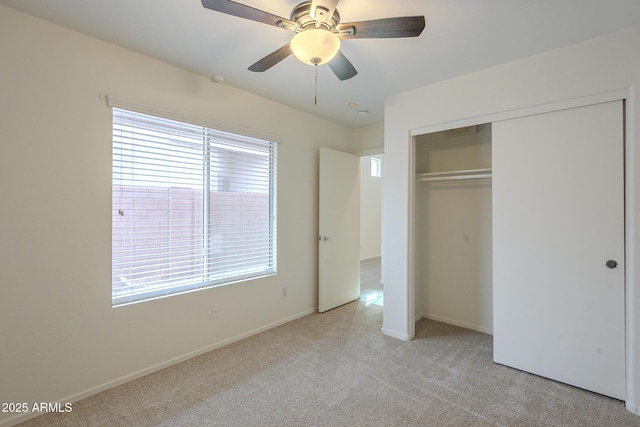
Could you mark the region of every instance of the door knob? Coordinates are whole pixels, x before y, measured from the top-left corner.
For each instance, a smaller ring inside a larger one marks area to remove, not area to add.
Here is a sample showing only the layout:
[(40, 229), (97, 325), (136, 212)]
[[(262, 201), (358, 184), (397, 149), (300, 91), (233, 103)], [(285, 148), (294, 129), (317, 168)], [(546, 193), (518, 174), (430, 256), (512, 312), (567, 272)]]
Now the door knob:
[(618, 265), (618, 263), (614, 260), (609, 260), (604, 264), (610, 269), (615, 269)]
[(330, 239), (331, 238), (324, 235), (323, 235), (319, 237), (319, 240), (324, 241), (326, 241)]

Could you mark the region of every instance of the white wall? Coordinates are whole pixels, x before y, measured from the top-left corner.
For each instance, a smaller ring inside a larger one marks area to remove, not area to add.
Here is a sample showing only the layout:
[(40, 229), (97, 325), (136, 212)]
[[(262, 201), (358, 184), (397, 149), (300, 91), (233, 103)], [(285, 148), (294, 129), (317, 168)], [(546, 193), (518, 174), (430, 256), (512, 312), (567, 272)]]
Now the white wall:
[(382, 185), (382, 177), (375, 177), (371, 176), (371, 161), (372, 157), (380, 159), (382, 165), (384, 164), (383, 155), (378, 154), (373, 156), (361, 156), (360, 161), (360, 209), (361, 213), (360, 218), (360, 259), (364, 260), (379, 257), (381, 256), (381, 237)]
[[(0, 402), (51, 402), (72, 400), (237, 338), (314, 311), (317, 304), (317, 223), (318, 148), (322, 146), (351, 152), (352, 130), (174, 67), (0, 6), (0, 197)], [(111, 308), (111, 111), (103, 101), (106, 93), (192, 116), (279, 136), (278, 197), (278, 272), (276, 276), (118, 308)], [(209, 314), (212, 303), (220, 306), (220, 318), (212, 321)], [(281, 288), (287, 286), (288, 298), (281, 299)], [(6, 423), (11, 415), (2, 413), (0, 424)]]
[(352, 129), (352, 142), (353, 152), (361, 155), (378, 154), (383, 152), (384, 142), (384, 121), (358, 127)]
[(640, 110), (637, 103), (640, 85), (640, 26), (588, 41), (387, 98), (385, 106), (385, 170), (383, 212), (383, 280), (385, 284), (384, 333), (409, 340), (414, 333), (413, 276), (413, 260), (409, 257), (412, 245), (411, 214), (413, 208), (410, 194), (413, 189), (412, 146), (409, 135), (417, 130), (428, 128), (435, 131), (474, 123), (475, 118), (482, 117), (482, 122), (490, 122), (502, 112), (624, 89), (628, 93), (627, 114), (627, 231), (627, 332), (629, 336), (627, 354), (627, 407), (634, 412), (640, 412), (640, 329), (640, 280), (637, 271), (640, 267), (640, 237), (635, 230), (640, 222), (640, 211), (636, 206), (640, 196), (640, 152), (636, 148), (640, 143)]

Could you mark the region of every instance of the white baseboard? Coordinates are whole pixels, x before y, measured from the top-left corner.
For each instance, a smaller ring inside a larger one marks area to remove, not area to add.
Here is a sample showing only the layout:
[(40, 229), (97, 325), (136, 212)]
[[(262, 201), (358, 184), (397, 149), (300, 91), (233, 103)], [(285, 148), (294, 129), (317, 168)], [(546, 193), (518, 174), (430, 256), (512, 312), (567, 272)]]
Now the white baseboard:
[(634, 414), (639, 415), (640, 415), (640, 408), (638, 405), (634, 405), (627, 401), (628, 402), (625, 402), (626, 409)]
[[(317, 307), (277, 321), (224, 340), (200, 349), (171, 359), (155, 365), (124, 376), (100, 385), (61, 399), (55, 400), (56, 402), (73, 403), (95, 394), (142, 377), (176, 364), (190, 359), (225, 346), (234, 342), (241, 340), (297, 319), (313, 313), (317, 312)], [(41, 415), (41, 413), (25, 413), (0, 421), (0, 427), (8, 427), (35, 417)]]
[(416, 316), (416, 321), (420, 320), (421, 318), (425, 318), (449, 324), (484, 333), (488, 334), (493, 335), (493, 329), (482, 326), (468, 323), (448, 318), (441, 316), (429, 314), (424, 313)]
[(387, 336), (405, 341), (410, 341), (413, 337), (397, 332), (386, 329), (383, 327), (381, 330), (382, 334)]

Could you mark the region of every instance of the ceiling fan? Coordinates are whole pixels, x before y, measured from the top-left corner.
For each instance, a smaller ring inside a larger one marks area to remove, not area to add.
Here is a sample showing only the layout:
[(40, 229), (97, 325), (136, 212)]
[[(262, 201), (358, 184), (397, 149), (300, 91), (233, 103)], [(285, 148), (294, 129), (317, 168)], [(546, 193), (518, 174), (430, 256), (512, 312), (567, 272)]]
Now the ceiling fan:
[(340, 23), (340, 16), (336, 7), (339, 0), (318, 0), (304, 1), (293, 8), (289, 20), (261, 10), (229, 0), (202, 0), (202, 5), (206, 8), (216, 11), (289, 30), (297, 33), (290, 42), (261, 59), (249, 67), (250, 71), (263, 72), (277, 64), (293, 53), (302, 62), (316, 66), (326, 63), (340, 80), (348, 80), (357, 74), (356, 69), (340, 50), (340, 40), (363, 38), (385, 38), (416, 37), (420, 35), (425, 26), (425, 16), (417, 16), (386, 18), (358, 22)]

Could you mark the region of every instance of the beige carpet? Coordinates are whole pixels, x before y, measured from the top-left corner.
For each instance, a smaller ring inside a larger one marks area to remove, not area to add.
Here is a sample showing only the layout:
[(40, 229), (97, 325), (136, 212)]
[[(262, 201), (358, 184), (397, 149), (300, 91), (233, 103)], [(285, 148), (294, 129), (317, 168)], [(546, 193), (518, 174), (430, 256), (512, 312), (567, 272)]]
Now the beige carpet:
[(322, 314), (313, 314), (75, 403), (70, 414), (48, 414), (21, 424), (28, 426), (482, 426), (640, 426), (640, 418), (628, 412), (622, 402), (492, 363), (492, 338), (488, 335), (424, 319), (417, 322), (417, 338), (407, 343), (380, 334), (382, 319), (382, 307), (357, 301)]

